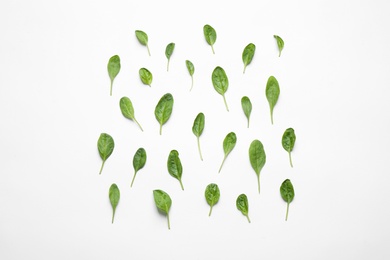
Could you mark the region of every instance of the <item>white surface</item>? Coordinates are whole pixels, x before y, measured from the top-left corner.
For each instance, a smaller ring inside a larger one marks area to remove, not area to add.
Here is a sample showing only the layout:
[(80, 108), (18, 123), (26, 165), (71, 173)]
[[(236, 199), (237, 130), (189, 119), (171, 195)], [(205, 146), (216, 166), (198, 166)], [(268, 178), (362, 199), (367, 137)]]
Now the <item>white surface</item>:
[[(66, 1), (1, 1), (0, 6), (0, 109), (1, 113), (0, 234), (0, 259), (283, 259), (389, 259), (390, 254), (386, 247), (390, 243), (389, 180), (390, 137), (389, 113), (390, 51), (388, 1), (241, 1), (228, 4), (224, 1)], [(265, 147), (268, 159), (261, 176), (262, 184), (261, 196), (257, 195), (256, 176), (249, 163), (247, 152), (252, 139), (260, 139)], [(153, 111), (160, 97), (169, 91), (175, 98), (174, 110), (160, 137)], [(226, 96), (231, 111), (226, 113), (221, 96), (214, 91), (210, 79), (212, 70), (218, 65), (225, 69), (231, 83)], [(272, 74), (280, 81), (281, 95), (274, 112), (275, 126), (270, 125), (268, 106), (264, 92), (267, 78)], [(157, 213), (151, 192), (156, 187), (166, 191), (172, 196), (171, 231), (167, 229), (165, 217)], [(111, 133), (117, 143), (100, 177), (98, 173), (101, 161), (97, 153), (96, 142), (101, 132)], [(166, 170), (166, 160), (170, 149), (178, 149), (182, 160), (184, 192)], [(279, 186), (285, 178), (291, 178), (297, 195), (290, 207), (289, 221), (284, 222), (285, 204), (279, 196)], [(287, 127), (295, 128), (297, 139), (293, 157), (295, 168), (289, 168), (287, 154), (280, 145), (281, 136)], [(206, 114), (206, 127), (201, 139), (204, 162), (199, 161), (195, 136), (191, 133), (192, 122), (200, 110)], [(133, 102), (137, 118), (145, 129), (143, 133), (120, 113), (118, 102), (121, 96), (129, 96)], [(212, 217), (207, 216), (209, 209), (203, 197), (204, 188), (211, 182), (219, 183), (222, 200), (214, 207)], [(148, 151), (147, 165), (138, 173), (133, 189), (129, 188), (132, 175), (132, 156), (141, 145)], [(121, 55), (122, 68), (114, 84), (113, 96), (109, 97), (109, 80), (106, 69), (108, 58), (115, 54)], [(217, 171), (223, 157), (222, 140), (229, 131), (236, 131), (239, 140), (218, 176)], [(121, 194), (114, 225), (110, 224), (111, 210), (108, 199), (108, 188), (114, 182), (118, 184)], [(242, 75), (241, 51), (250, 42), (256, 43), (257, 48), (254, 60)], [(249, 197), (251, 225), (235, 207), (235, 199), (242, 192)], [(207, 22), (217, 30), (218, 37), (213, 55), (203, 36), (202, 28)], [(251, 126), (248, 130), (240, 104), (242, 95), (249, 95), (253, 104)], [(152, 88), (142, 85), (138, 77), (140, 67), (148, 67), (154, 75)], [(137, 28), (149, 34), (151, 55), (137, 42), (134, 33)], [(189, 93), (190, 79), (184, 63), (186, 59), (192, 60), (196, 68), (194, 89)], [(176, 43), (168, 74), (166, 70), (165, 46), (170, 42)], [(280, 59), (273, 34), (279, 34), (286, 42)]]

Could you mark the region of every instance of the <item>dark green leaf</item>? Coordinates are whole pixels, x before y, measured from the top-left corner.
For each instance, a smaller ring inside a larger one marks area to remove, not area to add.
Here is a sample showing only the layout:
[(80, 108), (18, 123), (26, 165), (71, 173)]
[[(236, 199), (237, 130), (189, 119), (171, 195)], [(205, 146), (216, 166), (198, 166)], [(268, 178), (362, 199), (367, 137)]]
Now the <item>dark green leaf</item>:
[(247, 117), (247, 127), (249, 128), (250, 121), (250, 117), (252, 109), (252, 104), (250, 100), (247, 96), (243, 96), (245, 97), (242, 97), (241, 102), (242, 108), (246, 117)]
[(165, 54), (168, 60), (167, 65), (167, 71), (169, 71), (169, 66), (170, 58), (173, 52), (175, 47), (175, 43), (169, 43), (166, 47)]
[(229, 111), (227, 103), (225, 98), (225, 94), (228, 89), (229, 83), (229, 81), (224, 69), (218, 66), (218, 67), (215, 68), (212, 74), (212, 81), (214, 88), (219, 94), (223, 96), (224, 101), (227, 111)]
[(110, 95), (112, 95), (112, 89), (114, 80), (120, 71), (121, 67), (120, 61), (120, 57), (117, 55), (115, 55), (110, 58), (108, 63), (107, 68), (111, 83), (110, 84)]
[(161, 98), (156, 106), (155, 111), (155, 116), (160, 125), (160, 136), (162, 133), (162, 126), (167, 122), (171, 115), (173, 107), (174, 101), (173, 96), (169, 93), (167, 93)]
[(240, 194), (237, 198), (236, 202), (236, 206), (238, 210), (242, 212), (243, 215), (247, 217), (249, 223), (251, 222), (248, 214), (249, 210), (249, 206), (247, 196), (244, 194)]
[(153, 76), (151, 72), (147, 69), (145, 68), (141, 68), (139, 71), (139, 75), (142, 82), (142, 83), (151, 87), (152, 82), (153, 80)]
[(167, 215), (168, 225), (168, 229), (170, 229), (170, 225), (169, 212), (172, 202), (172, 201), (169, 195), (165, 192), (161, 190), (154, 190), (153, 193), (155, 203), (157, 208), (161, 211)]
[(168, 171), (170, 175), (178, 180), (179, 180), (182, 190), (184, 190), (184, 188), (181, 180), (182, 176), (183, 169), (182, 166), (178, 151), (174, 150), (172, 150), (169, 155), (168, 159), (167, 164)]
[(251, 144), (249, 150), (249, 157), (251, 165), (255, 172), (257, 176), (258, 182), (258, 190), (260, 194), (260, 173), (266, 162), (266, 156), (263, 145), (262, 144), (259, 140), (253, 140)]
[(275, 40), (276, 39), (279, 51), (279, 58), (281, 55), (281, 53), (284, 47), (284, 42), (282, 38), (276, 35), (274, 35)]
[(114, 149), (115, 144), (113, 139), (110, 135), (102, 132), (98, 140), (97, 145), (100, 157), (101, 157), (102, 161), (103, 159), (99, 174), (101, 174), (102, 171), (106, 160), (109, 158), (112, 153)]
[(195, 70), (194, 66), (192, 62), (188, 60), (186, 60), (186, 66), (191, 77), (191, 82), (192, 80), (190, 91), (192, 90), (193, 86), (193, 78), (194, 70)]
[(269, 105), (270, 108), (271, 122), (273, 125), (273, 110), (278, 100), (280, 92), (279, 84), (275, 77), (274, 76), (270, 76), (267, 82), (266, 89), (266, 95)]
[(217, 184), (211, 183), (206, 188), (205, 193), (205, 197), (207, 202), (210, 207), (209, 216), (211, 215), (213, 206), (219, 201), (220, 196), (220, 192), (219, 188)]
[(207, 24), (203, 27), (203, 29), (204, 35), (207, 43), (211, 46), (214, 55), (215, 53), (214, 48), (213, 48), (215, 41), (216, 43), (217, 36), (216, 32), (214, 28)]
[(225, 161), (227, 157), (233, 149), (235, 147), (237, 140), (236, 134), (233, 132), (229, 132), (231, 133), (227, 134), (223, 142), (224, 158), (221, 165), (219, 169), (219, 173), (220, 172)]
[(256, 47), (253, 43), (249, 43), (245, 48), (242, 54), (242, 58), (244, 65), (244, 69), (243, 73), (245, 73), (246, 68), (251, 62), (254, 56)]
[(133, 121), (139, 126), (142, 131), (143, 131), (142, 127), (136, 119), (134, 113), (134, 109), (131, 100), (127, 97), (122, 97), (120, 100), (120, 108), (122, 113), (124, 117)]
[(118, 205), (120, 197), (120, 193), (119, 189), (115, 183), (114, 183), (110, 186), (109, 193), (109, 198), (113, 211), (112, 218), (112, 222), (113, 224), (114, 220), (117, 204)]
[(139, 148), (134, 155), (133, 160), (134, 175), (131, 184), (131, 188), (133, 184), (137, 173), (137, 172), (144, 167), (145, 164), (147, 159), (147, 155), (145, 149), (143, 148)]
[(280, 192), (281, 196), (286, 203), (287, 201), (287, 207), (285, 220), (287, 221), (288, 217), (289, 208), (289, 204), (293, 201), (295, 195), (293, 186), (290, 180), (288, 179), (287, 179), (281, 184), (280, 188)]
[(148, 44), (148, 36), (145, 32), (138, 30), (136, 30), (135, 33), (138, 40), (141, 44), (147, 47), (148, 52), (149, 56), (151, 56)]
[(202, 134), (204, 129), (205, 121), (205, 117), (203, 113), (199, 113), (195, 119), (193, 125), (192, 130), (194, 134), (197, 138), (198, 149), (200, 156), (200, 157), (203, 162), (203, 159), (200, 146), (200, 142), (199, 138)]
[(290, 166), (293, 167), (291, 156), (291, 153), (293, 149), (295, 144), (296, 138), (295, 132), (293, 128), (289, 128), (285, 130), (285, 131), (282, 138), (282, 145), (285, 150), (289, 153)]

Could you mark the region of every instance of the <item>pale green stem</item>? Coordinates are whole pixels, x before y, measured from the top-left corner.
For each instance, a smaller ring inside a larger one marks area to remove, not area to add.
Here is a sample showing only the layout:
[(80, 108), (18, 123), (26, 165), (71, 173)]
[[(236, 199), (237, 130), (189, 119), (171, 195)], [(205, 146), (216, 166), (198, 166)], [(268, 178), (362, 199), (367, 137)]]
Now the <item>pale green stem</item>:
[(289, 155), (290, 166), (293, 167), (291, 155), (291, 151), (290, 150)]
[(112, 220), (112, 225), (114, 223), (115, 211), (117, 209), (113, 209)]
[(191, 85), (190, 92), (192, 90), (194, 81), (193, 78), (193, 76), (191, 76)]
[(281, 55), (281, 51), (279, 49), (279, 58)]
[(286, 217), (285, 220), (286, 222), (288, 218), (289, 208), (289, 204), (291, 203), (287, 203)]
[(215, 54), (215, 52), (212, 44), (211, 46), (213, 54)]
[(112, 94), (113, 82), (111, 79), (110, 90), (110, 96), (112, 96)]
[(151, 84), (148, 84), (149, 87), (151, 87)]
[(168, 226), (169, 231), (170, 229), (170, 220), (168, 210), (167, 211), (167, 216)]
[(202, 152), (201, 153), (200, 143), (200, 139), (198, 136), (197, 138), (198, 149), (200, 156), (201, 160), (203, 161)]
[(169, 71), (169, 67), (170, 59), (168, 59), (167, 66), (167, 71)]
[(149, 56), (151, 56), (150, 50), (148, 45), (146, 45), (148, 52)]
[(250, 118), (248, 116), (247, 121), (247, 128), (249, 128), (250, 124)]
[(136, 175), (137, 171), (135, 171), (134, 174), (133, 178), (132, 179), (131, 186), (132, 188)]
[(103, 160), (99, 173), (100, 174), (101, 174), (105, 163), (105, 160)]
[(225, 155), (221, 165), (218, 172), (219, 174), (221, 170), (226, 158), (226, 155)]
[(182, 190), (184, 190), (184, 189), (181, 179), (179, 179), (179, 180)]
[(258, 191), (260, 195), (260, 174), (257, 175), (258, 183)]
[(270, 111), (271, 119), (271, 123), (273, 126), (273, 110)]
[(249, 223), (251, 223), (249, 216), (250, 215), (246, 215), (247, 218)]
[(227, 110), (229, 113), (229, 110), (226, 99), (224, 94), (222, 95), (224, 100), (224, 102)]
[(134, 121), (140, 128), (142, 132), (143, 130), (143, 128), (142, 127), (136, 119), (134, 117)]
[(162, 123), (160, 123), (160, 135), (162, 135)]
[(248, 65), (244, 65), (243, 75), (244, 73), (245, 75), (246, 67)]
[(209, 216), (211, 216), (213, 206), (210, 206)]

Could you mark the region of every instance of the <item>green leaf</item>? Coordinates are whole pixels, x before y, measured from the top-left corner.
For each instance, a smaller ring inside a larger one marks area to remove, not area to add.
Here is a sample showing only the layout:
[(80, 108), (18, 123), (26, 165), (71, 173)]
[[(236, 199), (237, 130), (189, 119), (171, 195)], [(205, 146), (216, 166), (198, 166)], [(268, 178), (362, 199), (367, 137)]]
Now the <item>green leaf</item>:
[(200, 157), (203, 162), (203, 159), (200, 146), (200, 137), (202, 134), (204, 129), (205, 121), (205, 117), (203, 113), (199, 113), (195, 119), (193, 125), (192, 130), (194, 134), (197, 138), (198, 149), (200, 156)]
[(229, 81), (224, 69), (218, 66), (213, 70), (212, 77), (212, 81), (214, 88), (219, 94), (223, 96), (224, 101), (227, 111), (229, 111), (227, 103), (225, 98), (225, 94), (228, 89), (229, 83)]
[(145, 68), (141, 68), (139, 71), (139, 75), (142, 82), (142, 83), (151, 87), (152, 82), (153, 80), (153, 76), (151, 72), (147, 69)]
[(147, 47), (148, 52), (149, 56), (151, 56), (148, 44), (148, 36), (145, 32), (138, 30), (136, 30), (135, 33), (138, 40), (141, 44)]
[(293, 128), (290, 128), (286, 129), (282, 137), (282, 145), (285, 150), (289, 153), (289, 156), (290, 166), (293, 167), (291, 156), (291, 153), (293, 149), (295, 144), (296, 138), (295, 132)]
[(247, 196), (244, 194), (240, 194), (237, 198), (236, 202), (236, 206), (239, 211), (241, 211), (242, 214), (247, 217), (249, 223), (251, 223), (248, 213), (249, 211), (249, 206)]
[(134, 113), (134, 109), (131, 100), (127, 97), (122, 97), (119, 103), (121, 111), (124, 117), (133, 121), (140, 127), (141, 131), (143, 131), (143, 129), (139, 123), (136, 119)]
[(220, 192), (219, 188), (217, 184), (212, 183), (208, 185), (205, 190), (205, 197), (207, 202), (210, 207), (209, 216), (211, 216), (213, 206), (219, 201), (220, 196)]
[(250, 117), (252, 109), (252, 104), (250, 100), (247, 96), (243, 96), (245, 97), (242, 97), (241, 102), (242, 108), (247, 119), (247, 127), (249, 128), (250, 121)]
[(244, 69), (243, 73), (245, 73), (246, 68), (251, 62), (254, 56), (256, 47), (253, 43), (249, 43), (245, 48), (242, 54), (242, 58), (244, 65)]
[(114, 220), (116, 209), (120, 199), (120, 193), (119, 189), (115, 183), (114, 183), (110, 186), (109, 193), (109, 198), (113, 211), (112, 218), (112, 222), (113, 224)]
[(229, 132), (231, 133), (227, 134), (223, 142), (224, 158), (221, 165), (219, 169), (219, 173), (220, 172), (225, 161), (227, 157), (233, 149), (235, 147), (237, 140), (236, 134), (233, 132)]
[(147, 156), (146, 152), (144, 148), (139, 148), (134, 155), (133, 160), (134, 175), (131, 183), (131, 187), (132, 187), (137, 173), (139, 170), (143, 168), (146, 163), (147, 157)]
[(160, 136), (162, 133), (162, 126), (167, 122), (171, 115), (173, 107), (174, 101), (173, 96), (169, 93), (167, 93), (161, 98), (156, 106), (155, 111), (155, 116), (160, 125)]
[(184, 188), (181, 179), (183, 170), (182, 165), (180, 160), (178, 151), (174, 150), (172, 150), (169, 155), (167, 162), (167, 165), (168, 171), (170, 175), (178, 180), (179, 180), (182, 190), (184, 190)]
[(288, 217), (289, 208), (289, 204), (293, 201), (295, 195), (293, 186), (290, 180), (288, 179), (287, 179), (281, 184), (280, 188), (280, 192), (281, 196), (286, 203), (287, 201), (287, 207), (285, 220), (287, 221)]
[(207, 24), (205, 26), (204, 24), (203, 30), (206, 42), (211, 46), (213, 54), (215, 54), (214, 48), (213, 48), (215, 41), (216, 43), (217, 36), (216, 32), (214, 28)]
[(115, 144), (113, 139), (110, 135), (102, 132), (98, 140), (97, 145), (100, 157), (101, 157), (102, 161), (103, 159), (99, 174), (101, 174), (106, 160), (109, 158), (112, 153), (114, 149)]
[(266, 156), (263, 145), (259, 140), (253, 140), (251, 144), (249, 150), (249, 157), (251, 165), (257, 176), (258, 182), (258, 190), (260, 194), (260, 173), (266, 162)]
[(165, 192), (161, 190), (154, 190), (153, 193), (154, 199), (156, 206), (158, 209), (159, 210), (167, 215), (168, 225), (168, 229), (170, 229), (170, 225), (169, 212), (172, 202), (172, 201), (169, 195)]
[(194, 66), (192, 62), (188, 60), (184, 61), (186, 62), (186, 66), (191, 77), (191, 86), (190, 91), (192, 90), (193, 86), (193, 75), (195, 70)]
[(274, 76), (270, 76), (267, 82), (266, 89), (266, 95), (269, 105), (270, 108), (271, 122), (273, 125), (273, 110), (278, 100), (280, 92), (279, 84), (275, 77)]
[(169, 71), (169, 66), (170, 58), (173, 52), (175, 47), (175, 43), (169, 43), (166, 47), (165, 54), (168, 60), (167, 65), (167, 71)]
[(284, 47), (284, 42), (282, 38), (276, 35), (274, 35), (275, 40), (276, 39), (279, 51), (279, 58), (281, 55), (281, 53)]
[(121, 67), (120, 61), (120, 57), (117, 55), (115, 55), (110, 58), (108, 63), (107, 68), (111, 83), (110, 84), (110, 96), (112, 96), (112, 92), (113, 84), (114, 80), (120, 71)]

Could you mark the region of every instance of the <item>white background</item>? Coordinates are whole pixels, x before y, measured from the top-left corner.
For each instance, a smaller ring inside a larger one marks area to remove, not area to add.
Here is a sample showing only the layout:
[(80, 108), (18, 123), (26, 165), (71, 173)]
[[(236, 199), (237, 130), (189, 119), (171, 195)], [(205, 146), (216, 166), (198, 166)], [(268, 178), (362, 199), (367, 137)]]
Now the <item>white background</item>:
[[(389, 6), (386, 1), (235, 1), (171, 1), (1, 1), (0, 6), (0, 137), (0, 259), (283, 259), (389, 259), (390, 254), (386, 247), (390, 243), (389, 179), (390, 137), (389, 110), (390, 69)], [(248, 154), (249, 143), (256, 138), (262, 141), (267, 154), (267, 162), (261, 173), (261, 196), (257, 192), (256, 176), (249, 163)], [(174, 96), (175, 102), (172, 116), (159, 136), (153, 109), (161, 96), (169, 92)], [(217, 66), (223, 66), (231, 82), (226, 96), (231, 112), (225, 110), (222, 98), (211, 86), (211, 72)], [(266, 81), (271, 74), (278, 79), (282, 91), (274, 112), (275, 125), (271, 126), (265, 92)], [(115, 150), (106, 163), (102, 175), (98, 175), (101, 161), (95, 144), (101, 132), (111, 133), (116, 143)], [(165, 190), (172, 196), (171, 230), (167, 229), (166, 218), (157, 212), (151, 191), (157, 188)], [(169, 176), (166, 167), (167, 156), (172, 149), (178, 149), (184, 167), (183, 180), (185, 191), (181, 191), (178, 181)], [(202, 111), (206, 116), (206, 127), (201, 139), (205, 161), (200, 161), (191, 128), (195, 116)], [(298, 138), (293, 152), (294, 168), (289, 167), (287, 154), (281, 146), (281, 136), (287, 127), (293, 127)], [(280, 197), (279, 186), (285, 178), (290, 178), (295, 188), (296, 196), (290, 207), (289, 220), (284, 222), (286, 205)], [(144, 126), (145, 133), (119, 113), (119, 98), (127, 95), (133, 102), (137, 119)], [(220, 185), (221, 197), (210, 218), (203, 193), (206, 185), (212, 182)], [(144, 147), (148, 155), (147, 165), (138, 173), (133, 189), (129, 187), (133, 173), (132, 156), (139, 147)], [(238, 144), (227, 159), (221, 173), (216, 174), (223, 157), (222, 140), (230, 130), (237, 133)], [(114, 83), (113, 96), (109, 97), (108, 59), (115, 54), (121, 55), (122, 68)], [(108, 187), (115, 182), (122, 192), (115, 223), (111, 224), (111, 209), (108, 198)], [(254, 60), (242, 75), (241, 51), (251, 41), (257, 46)], [(203, 24), (211, 24), (218, 33), (214, 56), (203, 38)], [(239, 193), (247, 193), (251, 225), (234, 205)], [(248, 95), (254, 104), (249, 130), (240, 103), (242, 95)], [(147, 67), (154, 75), (152, 88), (142, 85), (137, 74), (140, 67)], [(133, 32), (138, 29), (148, 32), (152, 57), (137, 41)], [(184, 63), (188, 58), (195, 64), (194, 89), (189, 93), (190, 79)], [(169, 73), (166, 71), (165, 45), (176, 42)], [(286, 46), (279, 59), (274, 34), (281, 35)]]

